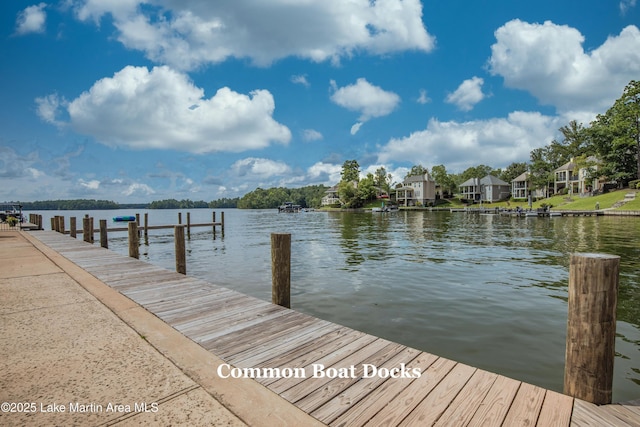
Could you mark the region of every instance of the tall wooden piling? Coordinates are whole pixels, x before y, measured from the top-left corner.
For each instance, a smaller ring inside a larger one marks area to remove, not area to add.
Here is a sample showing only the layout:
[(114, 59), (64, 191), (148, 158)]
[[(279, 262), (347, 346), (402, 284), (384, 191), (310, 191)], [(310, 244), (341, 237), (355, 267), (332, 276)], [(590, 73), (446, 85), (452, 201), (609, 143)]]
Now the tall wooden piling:
[(221, 232), (224, 236), (225, 227), (224, 214), (224, 212), (221, 212)]
[(620, 257), (602, 254), (572, 254), (570, 262), (567, 333), (566, 344), (564, 383), (564, 393), (571, 396), (597, 404), (609, 404), (612, 400), (613, 372), (615, 352), (615, 340), (617, 297), (619, 278), (619, 265)]
[(64, 216), (56, 216), (58, 222), (58, 226), (57, 231), (63, 234), (65, 233), (65, 220)]
[(128, 234), (129, 252), (129, 256), (134, 258), (139, 259), (139, 240), (137, 226), (137, 222), (129, 222), (128, 227)]
[(214, 210), (212, 213), (213, 234), (214, 240), (216, 237), (216, 224), (215, 226), (216, 220), (216, 213)]
[(100, 228), (100, 241), (101, 247), (106, 248), (108, 248), (107, 224), (107, 223), (106, 219), (101, 219), (99, 220)]
[(70, 237), (75, 238), (77, 237), (77, 228), (76, 217), (70, 217)]
[(56, 231), (57, 222), (55, 218), (56, 217), (51, 217), (50, 220), (51, 225), (51, 229), (52, 231)]
[(272, 303), (290, 308), (290, 275), (291, 253), (291, 234), (279, 233), (271, 233), (271, 240), (272, 277)]
[(178, 212), (178, 224), (182, 224), (182, 213), (180, 212)]
[(176, 225), (174, 228), (175, 248), (176, 268), (177, 273), (186, 274), (186, 255), (185, 246), (184, 225)]
[(92, 237), (93, 231), (91, 230), (90, 232), (91, 226), (90, 218), (86, 215), (83, 219), (83, 239), (85, 242), (92, 243)]
[(186, 216), (187, 226), (187, 236), (190, 240), (190, 233), (191, 223), (190, 212), (187, 212)]
[(148, 242), (148, 213), (145, 213), (144, 216), (144, 232), (145, 242)]

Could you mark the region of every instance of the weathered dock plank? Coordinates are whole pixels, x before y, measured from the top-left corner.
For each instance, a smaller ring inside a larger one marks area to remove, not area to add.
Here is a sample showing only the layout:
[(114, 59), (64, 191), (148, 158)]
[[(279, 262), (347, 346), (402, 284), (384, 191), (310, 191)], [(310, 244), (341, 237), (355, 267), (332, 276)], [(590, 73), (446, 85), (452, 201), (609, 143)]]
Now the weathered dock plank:
[(444, 358), (439, 358), (418, 378), (410, 384), (391, 400), (372, 418), (365, 425), (369, 426), (399, 425), (420, 403), (453, 369), (458, 363)]
[(363, 377), (365, 364), (379, 367), (402, 352), (405, 347), (399, 344), (390, 343), (375, 353), (363, 360), (361, 364), (347, 366), (354, 366), (355, 375), (341, 375), (329, 381), (321, 387), (316, 389), (302, 398), (296, 401), (296, 405), (307, 413), (311, 413), (326, 403), (357, 382)]
[(547, 390), (542, 408), (538, 420), (538, 425), (542, 426), (569, 425), (573, 408), (573, 399), (569, 396), (565, 395), (549, 390)]
[[(329, 423), (332, 426), (343, 427), (364, 425), (384, 408), (391, 401), (414, 382), (415, 378), (408, 378), (397, 380), (387, 380), (380, 386), (374, 389), (367, 395), (337, 418)], [(439, 358), (434, 355), (426, 353), (421, 353), (407, 365), (409, 369), (418, 368), (425, 375), (428, 370)]]
[[(355, 384), (351, 384), (339, 394), (334, 396), (312, 412), (311, 413), (314, 417), (328, 424), (332, 422), (359, 402), (375, 389), (388, 380), (392, 382), (396, 379), (385, 378), (381, 376), (377, 376), (373, 380), (368, 382), (357, 380)], [(407, 365), (418, 356), (420, 351), (405, 347), (393, 357), (380, 365), (380, 369), (393, 369), (403, 364)]]
[[(431, 425), (435, 424), (442, 414), (450, 405), (460, 391), (466, 384), (477, 370), (476, 368), (466, 365), (458, 363), (451, 371), (416, 407), (403, 421), (400, 425), (406, 426), (417, 425)], [(508, 425), (519, 425), (517, 424), (505, 424)]]
[[(234, 367), (243, 368), (303, 369), (304, 376), (276, 377), (259, 377), (255, 380), (323, 423), (333, 426), (428, 425), (488, 425), (589, 426), (593, 425), (640, 426), (640, 402), (629, 402), (619, 405), (596, 406), (564, 395), (450, 360), (272, 304), (195, 278), (184, 276), (55, 232), (37, 231), (32, 235), (94, 276), (154, 314), (182, 334)], [(408, 373), (417, 368), (421, 376), (393, 378), (377, 375), (365, 376), (364, 364), (381, 369), (392, 369), (402, 365)], [(343, 374), (332, 376), (326, 374), (330, 369)]]
[(450, 426), (467, 425), (480, 406), (482, 400), (488, 392), (497, 378), (497, 374), (478, 369), (474, 372), (472, 376), (434, 425), (445, 427)]

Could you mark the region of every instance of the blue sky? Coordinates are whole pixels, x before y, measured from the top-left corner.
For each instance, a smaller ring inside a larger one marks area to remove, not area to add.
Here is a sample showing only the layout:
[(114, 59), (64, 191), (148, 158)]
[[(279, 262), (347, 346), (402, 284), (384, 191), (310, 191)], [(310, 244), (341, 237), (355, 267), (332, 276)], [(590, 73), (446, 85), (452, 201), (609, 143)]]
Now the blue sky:
[(530, 151), (558, 138), (558, 129), (574, 119), (585, 124), (612, 105), (630, 80), (640, 80), (640, 12), (635, 0), (536, 1), (388, 0), (233, 0), (64, 0), (48, 2), (0, 1), (0, 199), (28, 201), (52, 199), (93, 198), (126, 203), (175, 198), (207, 201), (242, 195), (257, 188), (337, 183), (344, 160), (357, 159), (364, 175), (383, 165), (398, 182), (415, 163), (430, 167), (443, 163), (452, 174), (482, 163), (497, 168), (528, 160)]

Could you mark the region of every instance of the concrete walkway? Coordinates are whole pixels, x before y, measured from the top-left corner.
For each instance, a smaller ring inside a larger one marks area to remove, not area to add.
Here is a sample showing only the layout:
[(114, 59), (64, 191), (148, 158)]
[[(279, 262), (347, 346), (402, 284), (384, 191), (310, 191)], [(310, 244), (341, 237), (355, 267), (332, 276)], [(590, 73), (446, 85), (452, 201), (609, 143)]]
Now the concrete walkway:
[(317, 421), (253, 380), (226, 381), (212, 376), (220, 360), (130, 300), (26, 234), (4, 230), (0, 235), (0, 394), (0, 426), (65, 425), (181, 425), (232, 426), (255, 425), (318, 425)]

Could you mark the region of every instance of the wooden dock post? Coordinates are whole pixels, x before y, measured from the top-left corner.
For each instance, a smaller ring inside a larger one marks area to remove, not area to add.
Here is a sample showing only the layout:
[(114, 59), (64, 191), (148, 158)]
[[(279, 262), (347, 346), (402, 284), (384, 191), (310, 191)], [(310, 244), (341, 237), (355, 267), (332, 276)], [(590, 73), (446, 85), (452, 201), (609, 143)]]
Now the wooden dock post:
[(129, 252), (129, 256), (134, 258), (139, 259), (139, 240), (137, 226), (137, 222), (128, 222), (128, 234)]
[(101, 219), (99, 220), (100, 228), (100, 241), (101, 247), (106, 248), (108, 248), (107, 226), (107, 222), (106, 219)]
[(148, 242), (148, 213), (145, 213), (144, 216), (144, 232), (145, 242)]
[(225, 211), (221, 212), (221, 232), (224, 237), (225, 226), (224, 222), (224, 212)]
[(70, 237), (75, 238), (77, 237), (77, 228), (76, 217), (70, 217)]
[(65, 217), (63, 216), (58, 216), (58, 231), (63, 234), (65, 233)]
[(191, 223), (190, 212), (187, 212), (186, 216), (187, 226), (187, 236), (190, 240), (190, 233)]
[(571, 254), (569, 280), (568, 313), (564, 381), (564, 393), (571, 396), (596, 404), (609, 404), (612, 400), (613, 370), (614, 365), (617, 298), (619, 279), (619, 256), (600, 254), (583, 254)]
[(178, 212), (178, 224), (181, 225), (182, 223), (182, 213), (180, 212)]
[(290, 308), (290, 275), (291, 253), (291, 234), (279, 233), (271, 233), (271, 240), (272, 276), (272, 303)]
[(214, 210), (212, 213), (213, 235), (214, 241), (216, 237), (216, 224), (215, 226), (216, 220), (216, 213)]
[(51, 230), (53, 231), (57, 231), (56, 228), (57, 223), (55, 219), (55, 217), (51, 217), (50, 220), (51, 226)]
[(89, 231), (91, 224), (90, 225), (90, 220), (88, 216), (83, 217), (83, 239), (85, 242), (92, 243), (92, 237), (91, 239), (92, 230), (91, 232)]
[(185, 246), (184, 225), (176, 225), (174, 228), (175, 246), (176, 272), (186, 275), (186, 255)]

